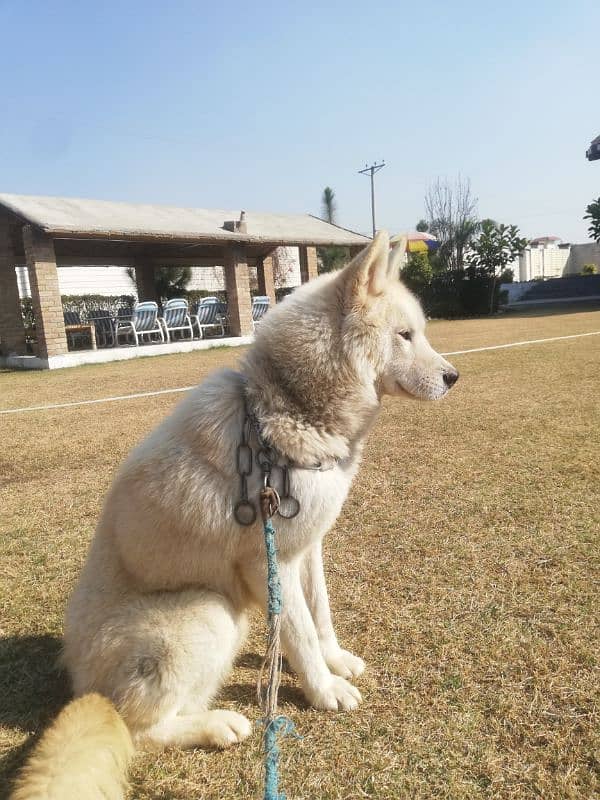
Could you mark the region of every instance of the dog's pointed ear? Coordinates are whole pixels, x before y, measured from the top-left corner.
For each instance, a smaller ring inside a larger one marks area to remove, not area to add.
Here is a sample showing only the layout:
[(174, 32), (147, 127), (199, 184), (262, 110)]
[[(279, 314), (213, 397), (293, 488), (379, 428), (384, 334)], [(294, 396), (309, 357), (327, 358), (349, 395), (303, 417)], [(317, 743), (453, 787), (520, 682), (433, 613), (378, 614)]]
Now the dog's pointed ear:
[(371, 243), (352, 260), (342, 273), (345, 286), (346, 297), (351, 305), (366, 305), (371, 300), (379, 296), (385, 292), (388, 282), (389, 235), (384, 231), (379, 231)]
[(390, 280), (399, 279), (401, 270), (405, 264), (405, 257), (407, 242), (407, 237), (404, 236), (399, 239), (395, 237), (392, 241), (393, 246), (389, 254), (388, 269), (388, 277)]

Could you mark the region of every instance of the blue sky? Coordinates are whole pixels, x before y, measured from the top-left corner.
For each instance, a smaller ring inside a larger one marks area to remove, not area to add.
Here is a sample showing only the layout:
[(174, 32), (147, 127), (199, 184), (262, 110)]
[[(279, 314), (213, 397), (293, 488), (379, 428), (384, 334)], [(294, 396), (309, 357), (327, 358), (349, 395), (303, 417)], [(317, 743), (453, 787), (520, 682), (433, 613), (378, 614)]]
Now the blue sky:
[(368, 161), (384, 158), (388, 165), (377, 177), (377, 225), (395, 231), (412, 227), (423, 214), (423, 195), (437, 176), (453, 178), (458, 173), (470, 178), (481, 216), (518, 224), (525, 235), (557, 234), (570, 241), (586, 241), (585, 205), (600, 194), (600, 162), (587, 162), (583, 155), (591, 139), (600, 133), (600, 3), (596, 0), (531, 0), (492, 2), (369, 3), (195, 2), (140, 0), (73, 1), (0, 0), (2, 110), (0, 132), (0, 191), (60, 195), (236, 209), (319, 213), (321, 191), (328, 184), (336, 190), (339, 224), (366, 232), (370, 230), (369, 180), (356, 172)]

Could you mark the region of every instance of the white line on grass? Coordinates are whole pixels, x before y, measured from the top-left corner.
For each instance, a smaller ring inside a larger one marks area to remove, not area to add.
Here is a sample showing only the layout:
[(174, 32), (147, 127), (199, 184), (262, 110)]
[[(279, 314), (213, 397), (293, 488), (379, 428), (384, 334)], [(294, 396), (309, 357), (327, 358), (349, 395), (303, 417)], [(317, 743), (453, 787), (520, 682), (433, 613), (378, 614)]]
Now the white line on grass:
[(562, 340), (578, 338), (590, 336), (600, 335), (600, 331), (577, 334), (560, 336), (541, 339), (520, 341), (506, 344), (482, 347), (465, 350), (442, 353), (443, 356), (448, 356), (493, 350), (529, 345)]
[(146, 392), (87, 400), (39, 406), (26, 407), (4, 410), (0, 410), (0, 414), (8, 414), (65, 408), (109, 402), (113, 402), (132, 399), (168, 394), (187, 392), (196, 387), (192, 386), (183, 387)]
[[(125, 395), (55, 404), (0, 410), (0, 415), (49, 410), (134, 399), (170, 394), (188, 392), (196, 386), (180, 387)], [(451, 356), (530, 345), (585, 337), (590, 336), (600, 335), (600, 331), (591, 332), (553, 337), (543, 339), (529, 340), (457, 351), (442, 353), (443, 356)]]

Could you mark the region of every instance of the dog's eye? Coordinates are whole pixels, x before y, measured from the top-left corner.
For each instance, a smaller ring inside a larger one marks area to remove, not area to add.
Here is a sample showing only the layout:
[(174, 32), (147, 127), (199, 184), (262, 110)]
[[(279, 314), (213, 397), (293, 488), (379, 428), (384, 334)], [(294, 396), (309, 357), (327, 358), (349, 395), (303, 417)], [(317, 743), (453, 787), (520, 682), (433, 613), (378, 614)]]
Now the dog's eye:
[(402, 337), (404, 339), (408, 341), (412, 341), (412, 332), (408, 330), (404, 330), (402, 331), (398, 331), (398, 335)]

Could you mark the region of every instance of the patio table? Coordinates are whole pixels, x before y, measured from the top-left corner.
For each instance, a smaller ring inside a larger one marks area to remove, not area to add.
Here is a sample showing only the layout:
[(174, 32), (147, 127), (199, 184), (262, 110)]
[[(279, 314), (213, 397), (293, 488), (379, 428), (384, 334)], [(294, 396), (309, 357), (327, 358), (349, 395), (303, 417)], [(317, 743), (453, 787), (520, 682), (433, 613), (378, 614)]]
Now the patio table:
[(97, 349), (95, 326), (91, 321), (87, 323), (73, 324), (65, 325), (65, 331), (68, 342), (70, 335), (73, 335), (73, 340), (77, 334), (86, 334), (90, 336), (92, 349), (95, 350)]

